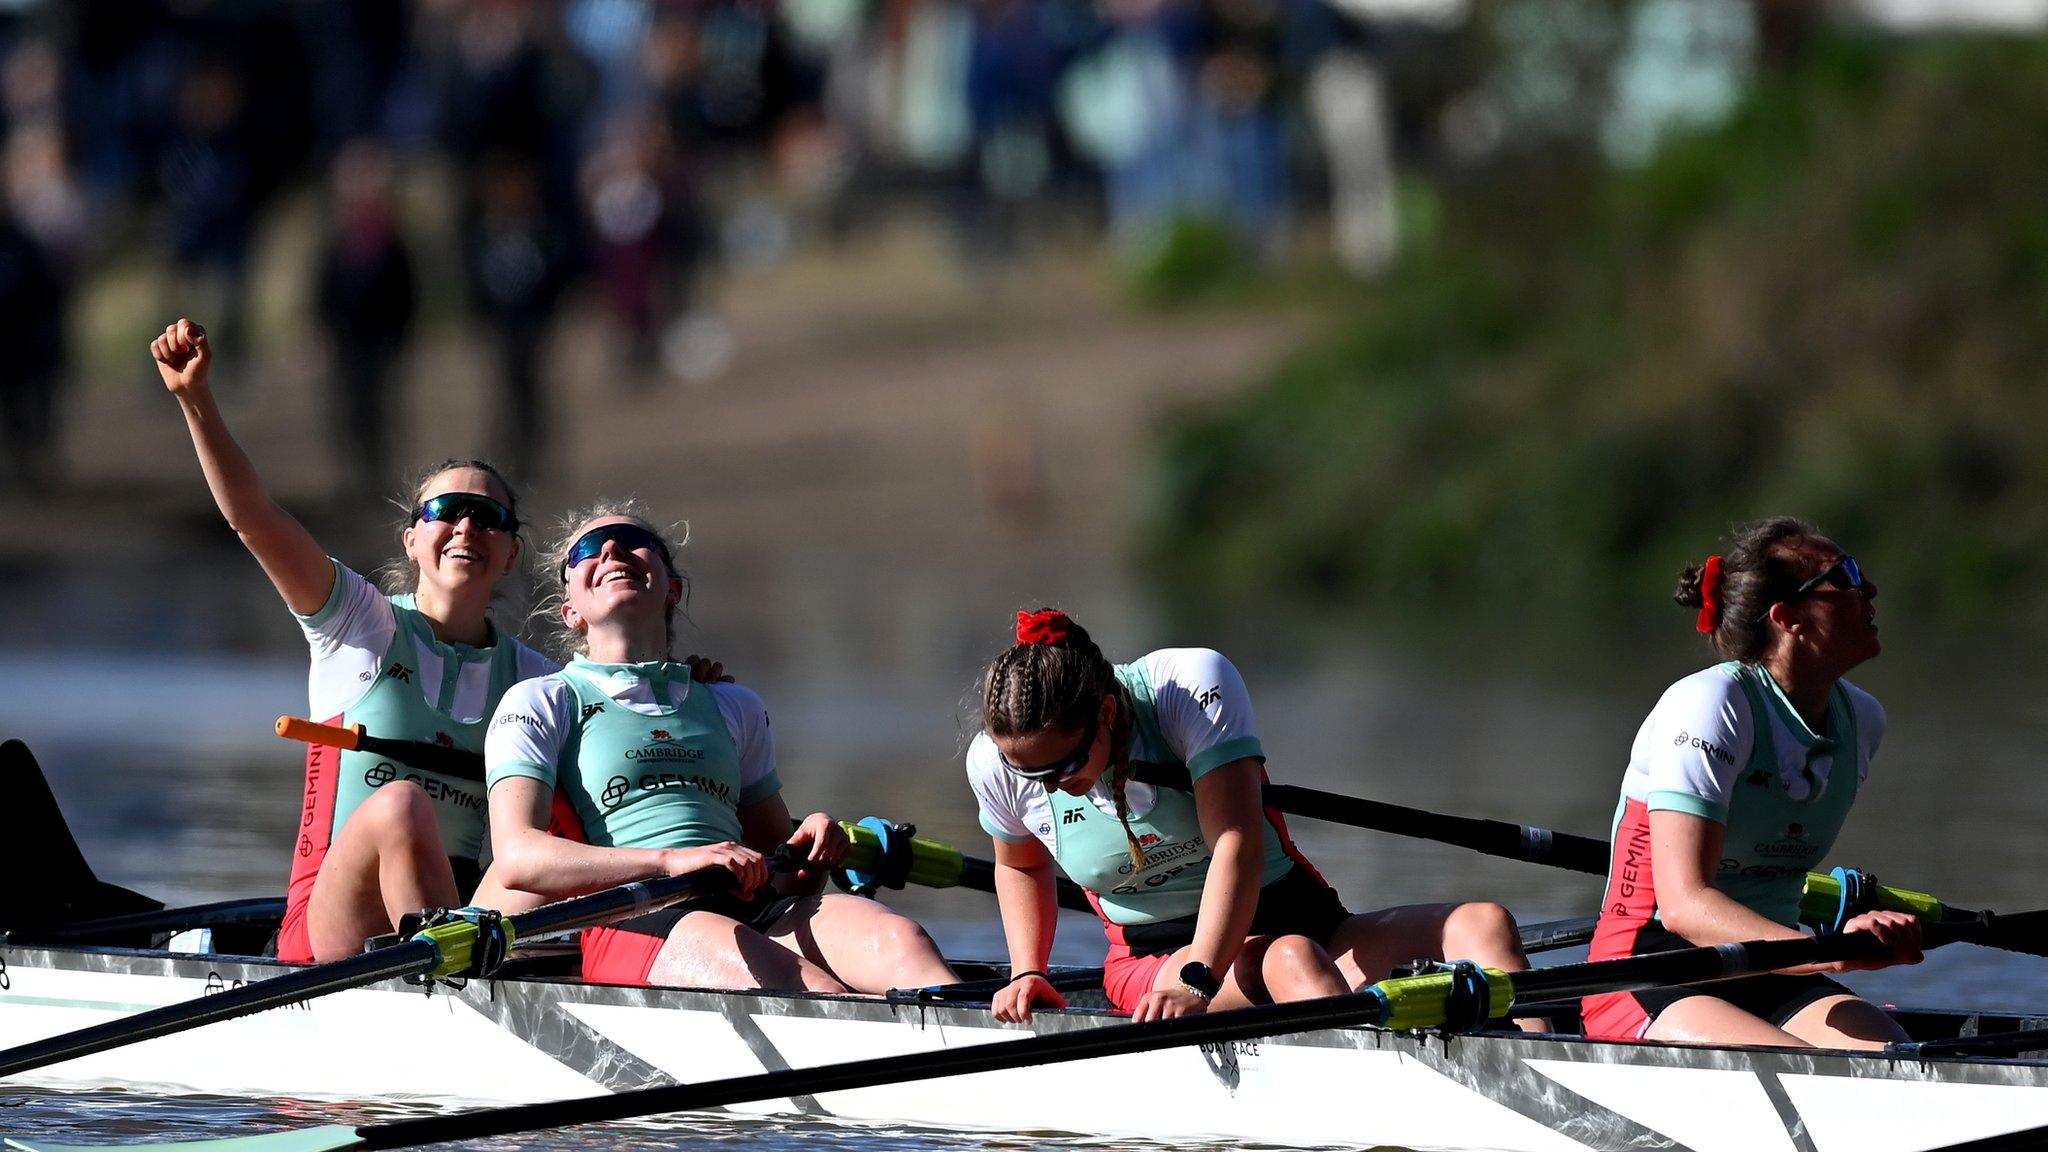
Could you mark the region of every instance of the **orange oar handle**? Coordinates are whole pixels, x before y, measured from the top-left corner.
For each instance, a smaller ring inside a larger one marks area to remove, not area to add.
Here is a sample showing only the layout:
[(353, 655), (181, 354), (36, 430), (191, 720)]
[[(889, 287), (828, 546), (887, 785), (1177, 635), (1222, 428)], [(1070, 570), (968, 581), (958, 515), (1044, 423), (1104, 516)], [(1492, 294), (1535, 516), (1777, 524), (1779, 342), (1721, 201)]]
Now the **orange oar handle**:
[(305, 719), (281, 715), (275, 723), (275, 732), (281, 737), (306, 743), (330, 746), (346, 750), (357, 750), (364, 735), (364, 727), (360, 724), (343, 727), (318, 723)]

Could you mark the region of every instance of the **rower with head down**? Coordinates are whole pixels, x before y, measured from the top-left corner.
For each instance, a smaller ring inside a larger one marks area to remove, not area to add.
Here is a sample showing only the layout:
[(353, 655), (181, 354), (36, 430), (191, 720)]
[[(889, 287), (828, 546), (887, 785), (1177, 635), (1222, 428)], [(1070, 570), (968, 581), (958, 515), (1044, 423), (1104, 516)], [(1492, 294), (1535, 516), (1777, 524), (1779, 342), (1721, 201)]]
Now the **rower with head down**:
[[(310, 715), (337, 725), (361, 724), (373, 736), (482, 751), (485, 725), (506, 689), (519, 679), (548, 673), (556, 664), (495, 627), (487, 614), (495, 592), (520, 555), (516, 496), (497, 470), (481, 460), (451, 460), (427, 469), (407, 492), (403, 560), (390, 565), (388, 594), (328, 554), (298, 521), (272, 501), (244, 451), (227, 431), (209, 385), (211, 354), (204, 329), (182, 318), (153, 341), (151, 350), (165, 385), (180, 405), (214, 501), (300, 622), (311, 650)], [(486, 833), (483, 783), (420, 770), (373, 754), (314, 746), (307, 752), (305, 794), (277, 955), (286, 961), (332, 960), (359, 952), (368, 937), (390, 932), (406, 911), (461, 905), (478, 882), (478, 860)]]
[[(1828, 853), (1865, 779), (1886, 727), (1885, 711), (1871, 695), (1842, 678), (1880, 650), (1874, 604), (1878, 589), (1856, 559), (1812, 525), (1786, 516), (1741, 526), (1725, 552), (1684, 570), (1675, 600), (1697, 611), (1696, 625), (1725, 661), (1681, 679), (1666, 691), (1636, 734), (1615, 819), (1612, 868), (1590, 957), (1596, 960), (1682, 947), (1801, 936), (1797, 921), (1804, 877)], [(1872, 911), (1847, 920), (1842, 930), (1871, 932), (1894, 950), (1886, 961), (1834, 963), (1706, 985), (1588, 997), (1584, 1005), (1587, 1034), (1600, 1038), (1872, 1049), (1907, 1036), (1886, 1013), (1820, 973), (1919, 960), (1918, 922), (1902, 912)]]
[(1207, 648), (1156, 650), (1129, 664), (1113, 665), (1085, 630), (1057, 609), (1019, 613), (1015, 642), (986, 669), (981, 692), (982, 731), (972, 742), (965, 762), (984, 828), (993, 836), (998, 895), (1015, 979), (995, 997), (994, 1012), (1002, 1020), (1028, 1020), (1034, 1005), (1065, 1003), (1043, 974), (1054, 936), (1055, 864), (1090, 893), (1111, 944), (1103, 984), (1113, 1004), (1140, 1019), (1174, 1017), (1216, 1008), (1335, 995), (1385, 976), (1394, 965), (1420, 957), (1468, 959), (1509, 971), (1526, 968), (1515, 923), (1503, 907), (1491, 903), (1410, 905), (1353, 915), (1291, 841), (1282, 815), (1263, 806), (1264, 758), (1243, 679), (1227, 659)]
[[(734, 877), (731, 893), (673, 907), (583, 934), (583, 978), (610, 983), (868, 993), (954, 982), (955, 978), (920, 925), (867, 898), (816, 894), (827, 871), (843, 859), (850, 843), (843, 829), (826, 813), (811, 813), (792, 832), (766, 711), (757, 694), (733, 682), (692, 683), (690, 668), (670, 661), (675, 617), (688, 588), (669, 540), (627, 502), (601, 505), (570, 519), (549, 561), (561, 591), (543, 610), (557, 619), (574, 654), (560, 673), (518, 685), (504, 697), (485, 745), (493, 825), (493, 869), (477, 902), (512, 908), (647, 878), (723, 867)], [(803, 861), (803, 871), (771, 879), (765, 855), (785, 845)]]

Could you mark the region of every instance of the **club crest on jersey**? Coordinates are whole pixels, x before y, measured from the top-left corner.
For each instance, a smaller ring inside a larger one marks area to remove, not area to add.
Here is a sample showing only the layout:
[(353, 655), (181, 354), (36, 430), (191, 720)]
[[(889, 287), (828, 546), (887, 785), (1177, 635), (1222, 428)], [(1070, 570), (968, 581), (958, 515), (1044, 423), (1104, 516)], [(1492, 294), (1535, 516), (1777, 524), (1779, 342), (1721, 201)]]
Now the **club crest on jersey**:
[(677, 739), (667, 728), (654, 728), (649, 730), (645, 746), (626, 750), (626, 759), (638, 761), (659, 761), (677, 763), (698, 763), (704, 760), (705, 752), (702, 748), (692, 747)]

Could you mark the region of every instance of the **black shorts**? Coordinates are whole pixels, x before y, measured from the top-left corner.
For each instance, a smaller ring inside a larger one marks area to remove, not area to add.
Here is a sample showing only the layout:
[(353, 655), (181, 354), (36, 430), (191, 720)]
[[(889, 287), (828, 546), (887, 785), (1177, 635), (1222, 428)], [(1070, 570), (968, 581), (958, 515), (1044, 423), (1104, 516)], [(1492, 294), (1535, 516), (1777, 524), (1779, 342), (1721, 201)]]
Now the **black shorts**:
[(1803, 1009), (1818, 1001), (1837, 995), (1855, 996), (1849, 988), (1825, 976), (1766, 974), (1695, 985), (1637, 991), (1631, 994), (1651, 1021), (1672, 1005), (1693, 996), (1710, 996), (1727, 1002), (1778, 1027), (1782, 1028)]
[[(1599, 995), (1586, 998), (1582, 1006), (1587, 1035), (1604, 1039), (1638, 1039), (1662, 1012), (1680, 1001), (1697, 996), (1715, 997), (1781, 1028), (1802, 1010), (1818, 1001), (1835, 996), (1855, 996), (1853, 990), (1822, 975), (1787, 975), (1771, 973), (1689, 985)], [(1631, 952), (1638, 955), (1693, 947), (1689, 941), (1654, 924), (1640, 929)]]
[(686, 916), (696, 913), (712, 913), (730, 918), (757, 931), (765, 932), (804, 896), (783, 896), (770, 891), (747, 901), (728, 893), (690, 900), (619, 922), (611, 926), (615, 930), (666, 940), (673, 928)]
[[(1351, 915), (1334, 889), (1325, 884), (1298, 861), (1286, 874), (1261, 889), (1258, 905), (1246, 936), (1302, 935), (1326, 945), (1335, 931)], [(1122, 927), (1123, 941), (1133, 956), (1169, 954), (1194, 942), (1196, 915), (1176, 919)]]

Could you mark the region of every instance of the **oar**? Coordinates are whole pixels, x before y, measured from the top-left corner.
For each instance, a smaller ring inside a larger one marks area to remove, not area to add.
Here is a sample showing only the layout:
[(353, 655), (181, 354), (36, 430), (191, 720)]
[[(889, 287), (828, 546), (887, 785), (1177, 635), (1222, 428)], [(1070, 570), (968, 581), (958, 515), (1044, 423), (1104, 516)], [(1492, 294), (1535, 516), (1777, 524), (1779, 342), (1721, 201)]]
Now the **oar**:
[[(1394, 1029), (1436, 1028), (1453, 1022), (1475, 1028), (1479, 1022), (1511, 1016), (1521, 1007), (1606, 993), (1703, 982), (1813, 963), (1889, 957), (1891, 951), (1871, 934), (1859, 932), (1699, 947), (1511, 973), (1470, 967), (1384, 980), (1361, 992), (1380, 1001), (1385, 1009), (1377, 1024)], [(2036, 935), (2048, 928), (2048, 909), (1975, 921), (1926, 924), (1922, 935), (1927, 948), (1963, 941), (1994, 945), (2007, 934)]]
[(362, 752), (395, 760), (415, 768), (454, 778), (482, 782), (486, 777), (483, 757), (480, 753), (455, 747), (446, 747), (425, 741), (386, 738), (367, 735), (362, 724), (341, 727), (288, 716), (280, 716), (275, 723), (275, 733), (286, 739)]
[[(1363, 993), (1130, 1024), (1106, 1026), (921, 1053), (867, 1059), (578, 1099), (440, 1115), (355, 1127), (337, 1125), (217, 1140), (151, 1145), (155, 1152), (339, 1152), (350, 1149), (395, 1149), (451, 1141), (492, 1138), (537, 1130), (842, 1091), (1196, 1045), (1224, 1043), (1315, 1029), (1385, 1024), (1393, 1017), (1392, 997), (1374, 993), (1394, 981), (1384, 981)], [(1883, 946), (1863, 933), (1684, 950), (1687, 954), (1706, 953), (1710, 961), (1685, 965), (1672, 960), (1678, 953), (1599, 962), (1617, 973), (1604, 981), (1582, 976), (1575, 983), (1558, 982), (1545, 994), (1550, 998), (1634, 989), (1661, 982), (1641, 975), (1646, 963), (1662, 961), (1675, 979), (1690, 980), (1884, 952)], [(71, 1152), (93, 1147), (8, 1138), (6, 1144), (24, 1152)], [(1410, 1014), (1424, 1001), (1419, 988), (1438, 976), (1405, 977), (1413, 990), (1397, 996)], [(1514, 974), (1531, 979), (1565, 968)]]
[[(1444, 814), (1296, 785), (1268, 784), (1264, 788), (1264, 804), (1287, 814), (1463, 847), (1489, 855), (1552, 866), (1591, 875), (1607, 875), (1612, 846), (1605, 840), (1502, 821)], [(1913, 914), (1925, 920), (1975, 921), (1987, 913), (1950, 905), (1929, 894), (1890, 886), (1872, 885), (1868, 906)], [(1800, 908), (1802, 920), (1826, 924), (1836, 921), (1844, 886), (1841, 877), (1814, 873), (1807, 876)], [(1185, 790), (1190, 788), (1185, 771), (1150, 763), (1139, 765), (1134, 777), (1142, 782)], [(2015, 939), (1993, 946), (2035, 954), (2048, 954), (2048, 941)]]
[[(946, 1002), (985, 1003), (1014, 980), (1013, 976), (992, 978), (917, 988), (891, 989), (885, 993), (885, 999), (892, 1003), (910, 1004)], [(1047, 979), (1050, 985), (1061, 992), (1090, 990), (1101, 988), (1104, 971), (1101, 967), (1058, 970)]]
[[(382, 738), (368, 735), (360, 724), (346, 728), (283, 715), (276, 720), (276, 733), (283, 738), (385, 756), (416, 768), (451, 777), (481, 781), (486, 778), (481, 754), (420, 741)], [(993, 864), (988, 860), (965, 856), (945, 844), (922, 839), (912, 839), (910, 868), (903, 876), (883, 879), (883, 886), (900, 888), (904, 882), (939, 888), (957, 886), (994, 893)], [(1092, 914), (1093, 908), (1079, 887), (1062, 878), (1058, 899), (1061, 907)], [(891, 829), (900, 830), (906, 826), (885, 824), (870, 817), (869, 847), (886, 852)]]
[(235, 899), (191, 906), (117, 915), (44, 928), (22, 929), (0, 933), (0, 940), (15, 945), (37, 945), (100, 940), (106, 937), (135, 933), (177, 932), (189, 929), (275, 922), (284, 914), (286, 901), (278, 897)]
[[(334, 992), (400, 977), (441, 977), (469, 973), (474, 962), (507, 953), (524, 944), (655, 910), (688, 898), (726, 890), (732, 873), (717, 867), (677, 876), (637, 881), (561, 901), (496, 921), (503, 937), (496, 939), (484, 918), (459, 918), (427, 927), (403, 943), (311, 967), (0, 1051), (0, 1077)], [(781, 856), (779, 867), (794, 867), (797, 862)]]
[[(873, 865), (846, 867), (847, 873), (869, 873), (855, 876), (855, 891), (864, 893), (878, 886), (899, 889), (907, 882), (933, 888), (963, 887), (989, 893), (995, 893), (994, 864), (989, 860), (968, 856), (944, 843), (914, 836), (914, 828), (869, 816), (856, 824), (841, 823), (856, 844), (875, 852)], [(1092, 914), (1095, 909), (1080, 886), (1061, 876), (1056, 881), (1056, 901), (1061, 908)]]

